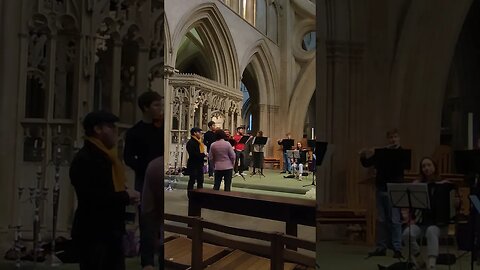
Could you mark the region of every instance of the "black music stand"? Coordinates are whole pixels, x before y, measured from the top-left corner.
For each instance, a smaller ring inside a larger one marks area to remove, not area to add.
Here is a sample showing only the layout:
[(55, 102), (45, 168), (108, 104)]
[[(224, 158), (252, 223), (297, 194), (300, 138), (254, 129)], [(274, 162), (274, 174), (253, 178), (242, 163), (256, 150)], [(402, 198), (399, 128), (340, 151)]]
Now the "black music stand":
[(314, 170), (312, 174), (313, 175), (311, 184), (305, 185), (302, 187), (312, 186), (316, 186), (315, 180), (316, 168), (317, 166), (321, 166), (327, 151), (328, 145), (328, 143), (326, 142), (317, 141), (313, 140), (308, 140), (307, 142), (309, 147), (312, 147), (313, 150), (315, 155), (313, 164)]
[(471, 241), (471, 269), (474, 269), (474, 260), (477, 254), (475, 254), (477, 250), (477, 239), (478, 237), (476, 228), (476, 222), (478, 218), (478, 215), (480, 212), (476, 204), (478, 202), (479, 184), (478, 186), (480, 171), (480, 150), (458, 150), (454, 152), (454, 157), (456, 169), (457, 173), (463, 174), (470, 178), (469, 184), (470, 188), (470, 209), (476, 209), (476, 211), (470, 210), (470, 214), (469, 219), (471, 223), (471, 233), (470, 237)]
[[(268, 137), (255, 137), (253, 143), (254, 145), (258, 145), (265, 146), (268, 140)], [(259, 175), (261, 179), (261, 176), (266, 177), (263, 173), (263, 164), (261, 169), (260, 167), (261, 171), (260, 169), (260, 173)]]
[(393, 180), (397, 180), (399, 176), (403, 177), (404, 171), (411, 168), (411, 149), (397, 149), (379, 148), (375, 150), (375, 167), (387, 173), (385, 176)]
[(282, 142), (283, 149), (287, 150), (291, 150), (294, 145), (294, 140), (292, 139), (283, 139)]
[(251, 136), (245, 135), (244, 134), (238, 143), (243, 144), (245, 144), (248, 140), (250, 137)]
[[(430, 209), (430, 205), (428, 189), (428, 185), (425, 183), (387, 183), (387, 188), (392, 207), (401, 208), (408, 208), (410, 214), (413, 209)], [(411, 260), (411, 233), (412, 235), (411, 228), (409, 230), (408, 257), (405, 263), (405, 269), (410, 269), (409, 267), (413, 264)]]

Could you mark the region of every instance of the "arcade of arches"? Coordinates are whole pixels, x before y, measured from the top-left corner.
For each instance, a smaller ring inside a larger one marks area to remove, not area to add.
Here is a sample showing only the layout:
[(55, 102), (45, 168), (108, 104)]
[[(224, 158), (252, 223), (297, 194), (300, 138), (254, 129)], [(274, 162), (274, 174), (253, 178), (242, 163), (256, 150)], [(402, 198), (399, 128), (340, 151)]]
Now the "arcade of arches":
[[(424, 155), (433, 155), (441, 142), (460, 150), (472, 144), (467, 139), (478, 135), (479, 105), (477, 53), (480, 47), (477, 36), (480, 10), (478, 1), (342, 0), (222, 0), (135, 0), (131, 1), (85, 0), (20, 0), (2, 2), (0, 6), (1, 23), (0, 40), (0, 112), (2, 116), (0, 138), (0, 234), (11, 240), (8, 226), (18, 221), (30, 225), (30, 204), (17, 201), (18, 188), (34, 186), (38, 165), (47, 171), (41, 183), (51, 189), (54, 169), (51, 163), (53, 143), (61, 143), (64, 155), (61, 178), (67, 179), (67, 166), (72, 153), (80, 144), (82, 135), (81, 124), (82, 116), (92, 109), (108, 109), (121, 117), (120, 130), (121, 134), (142, 116), (135, 103), (138, 94), (148, 89), (161, 92), (165, 98), (166, 154), (171, 163), (173, 151), (186, 137), (192, 126), (205, 127), (212, 118), (224, 129), (246, 124), (252, 131), (261, 130), (274, 141), (290, 131), (295, 139), (315, 128), (316, 139), (335, 144), (335, 150), (318, 173), (317, 203), (348, 207), (366, 204), (361, 196), (367, 187), (358, 184), (358, 179), (366, 179), (368, 172), (359, 168), (357, 152), (364, 146), (383, 145), (385, 129), (400, 128), (403, 144), (412, 149), (414, 162)], [(66, 233), (71, 222), (75, 199), (68, 181), (62, 181), (59, 229)], [(269, 143), (266, 156), (278, 155), (274, 143)], [(472, 113), (475, 125), (468, 131), (467, 113)], [(338, 232), (336, 228), (321, 228)], [(319, 231), (319, 239), (326, 236)]]

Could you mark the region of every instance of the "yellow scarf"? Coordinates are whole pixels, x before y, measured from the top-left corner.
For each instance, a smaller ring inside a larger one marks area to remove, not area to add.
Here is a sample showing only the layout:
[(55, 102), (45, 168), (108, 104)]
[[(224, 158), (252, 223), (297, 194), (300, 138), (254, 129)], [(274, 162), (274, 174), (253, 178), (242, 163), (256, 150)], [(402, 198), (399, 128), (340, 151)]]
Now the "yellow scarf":
[(202, 141), (201, 139), (198, 139), (194, 136), (192, 136), (192, 138), (198, 141), (200, 145), (200, 153), (205, 153), (205, 146)]
[(84, 138), (93, 144), (108, 156), (112, 164), (112, 176), (115, 192), (125, 191), (126, 179), (124, 166), (118, 157), (117, 152), (116, 146), (111, 149), (107, 149), (103, 143), (103, 142), (96, 138), (92, 137)]

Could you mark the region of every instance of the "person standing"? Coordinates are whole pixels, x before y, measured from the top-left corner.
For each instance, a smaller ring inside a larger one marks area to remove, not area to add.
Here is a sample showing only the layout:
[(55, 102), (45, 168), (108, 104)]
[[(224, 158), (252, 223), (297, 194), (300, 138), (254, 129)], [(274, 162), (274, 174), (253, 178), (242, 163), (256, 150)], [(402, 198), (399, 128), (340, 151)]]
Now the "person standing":
[[(376, 176), (376, 204), (377, 210), (376, 243), (376, 249), (368, 254), (370, 256), (385, 256), (387, 247), (391, 247), (394, 251), (393, 258), (402, 258), (401, 247), (402, 249), (401, 238), (402, 233), (401, 228), (401, 218), (400, 209), (392, 206), (387, 190), (387, 183), (402, 181), (404, 174), (403, 169), (398, 171), (389, 171), (377, 166), (378, 162), (374, 149), (364, 149), (360, 151), (360, 160), (363, 167), (369, 167), (373, 166), (377, 169)], [(388, 142), (386, 149), (401, 149), (399, 132), (396, 128), (391, 130), (387, 131), (386, 135)]]
[(237, 133), (233, 137), (236, 143), (235, 142), (234, 148), (236, 156), (236, 158), (234, 167), (235, 175), (233, 176), (238, 176), (242, 175), (243, 176), (247, 174), (243, 173), (245, 166), (246, 168), (245, 161), (245, 157), (244, 153), (245, 145), (244, 143), (240, 143), (240, 141), (244, 135), (244, 128), (242, 127), (237, 127)]
[[(127, 131), (125, 138), (124, 158), (125, 164), (134, 170), (135, 174), (135, 189), (139, 192), (143, 192), (143, 188), (146, 168), (151, 161), (156, 158), (164, 155), (164, 142), (163, 99), (157, 92), (151, 91), (146, 91), (138, 97), (138, 105), (142, 113), (142, 119)], [(140, 207), (139, 212), (140, 245), (141, 261), (142, 267), (154, 266), (154, 251), (149, 249), (149, 245), (143, 245), (144, 242), (148, 242), (153, 237), (150, 232), (144, 231), (144, 221), (143, 221)]]
[(190, 130), (191, 138), (187, 143), (186, 148), (188, 155), (187, 166), (187, 170), (189, 174), (189, 180), (187, 190), (192, 190), (195, 183), (197, 184), (197, 188), (203, 188), (204, 177), (203, 168), (204, 164), (204, 160), (206, 156), (206, 147), (201, 140), (202, 136), (202, 131), (199, 127), (195, 127)]
[(117, 156), (116, 139), (116, 128), (114, 123), (119, 120), (117, 116), (105, 111), (95, 111), (84, 116), (83, 125), (85, 132), (85, 140), (84, 145), (75, 156), (70, 167), (69, 176), (77, 197), (77, 206), (74, 217), (71, 235), (79, 256), (80, 270), (101, 270), (105, 269), (124, 270), (125, 266), (122, 241), (125, 230), (125, 214), (126, 206), (130, 204), (137, 204), (140, 199), (140, 192), (126, 188), (126, 179), (124, 166)]
[[(207, 153), (209, 153), (210, 147), (213, 142), (215, 142), (216, 138), (215, 133), (216, 126), (215, 128), (215, 123), (214, 121), (210, 121), (208, 124), (208, 126), (209, 130), (204, 134), (204, 144), (206, 145), (207, 149)], [(213, 179), (213, 174), (214, 170), (213, 167), (213, 163), (212, 165), (209, 158), (208, 163), (208, 174), (210, 179)]]
[(221, 183), (223, 178), (224, 184), (224, 191), (231, 191), (232, 172), (236, 156), (232, 148), (230, 143), (226, 141), (227, 136), (223, 130), (217, 130), (216, 133), (217, 140), (211, 145), (210, 151), (208, 156), (210, 161), (214, 167), (215, 171), (214, 176), (215, 176), (214, 185), (214, 190), (219, 190)]
[(278, 144), (282, 146), (284, 163), (283, 164), (283, 171), (280, 172), (282, 173), (286, 173), (290, 174), (291, 172), (291, 164), (290, 159), (287, 154), (287, 150), (291, 150), (293, 146), (293, 144), (290, 144), (288, 140), (291, 140), (291, 135), (288, 131), (288, 133), (286, 133), (286, 138), (280, 139), (277, 142)]
[[(159, 240), (158, 257), (159, 269), (164, 269), (163, 220), (164, 222), (164, 157), (161, 156), (151, 161), (146, 169), (144, 185), (141, 201), (143, 219), (145, 222), (145, 227), (151, 237), (148, 242), (143, 242), (144, 246), (148, 246), (145, 250), (153, 251), (149, 256), (154, 256), (155, 245)], [(144, 267), (144, 270), (152, 270), (154, 269), (153, 265)]]

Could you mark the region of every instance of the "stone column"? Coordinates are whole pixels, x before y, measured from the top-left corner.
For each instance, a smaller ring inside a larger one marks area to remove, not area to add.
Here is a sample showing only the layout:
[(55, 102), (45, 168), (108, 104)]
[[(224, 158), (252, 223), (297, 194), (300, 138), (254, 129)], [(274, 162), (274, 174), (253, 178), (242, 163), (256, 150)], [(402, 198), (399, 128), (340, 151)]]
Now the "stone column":
[(245, 13), (246, 15), (245, 19), (251, 24), (254, 25), (254, 23), (255, 17), (254, 19), (255, 8), (254, 1), (247, 1), (246, 4), (246, 9)]
[[(144, 92), (148, 90), (148, 76), (149, 72), (148, 67), (149, 47), (140, 47), (138, 52), (138, 56), (136, 68), (136, 98)], [(140, 120), (143, 115), (140, 109), (137, 105), (136, 99), (134, 103), (136, 110), (135, 109), (136, 114), (135, 119)]]
[(1, 53), (0, 62), (0, 113), (4, 116), (0, 124), (0, 162), (0, 187), (3, 193), (0, 199), (0, 229), (1, 237), (11, 235), (7, 230), (8, 226), (14, 223), (19, 207), (18, 203), (16, 199), (18, 179), (16, 177), (17, 163), (20, 143), (16, 143), (17, 134), (23, 134), (21, 126), (18, 124), (20, 117), (17, 112), (18, 99), (18, 95), (13, 93), (19, 90), (19, 73), (21, 65), (25, 65), (24, 72), (26, 68), (27, 51), (28, 43), (26, 34), (19, 37), (20, 27), (18, 19), (20, 16), (22, 3), (19, 1), (3, 1), (0, 7)]
[(120, 115), (120, 104), (121, 74), (121, 68), (122, 60), (121, 62), (122, 50), (122, 41), (114, 41), (114, 45), (112, 49), (112, 67), (111, 65), (112, 70), (111, 87), (112, 85), (111, 92), (111, 112), (116, 115)]

